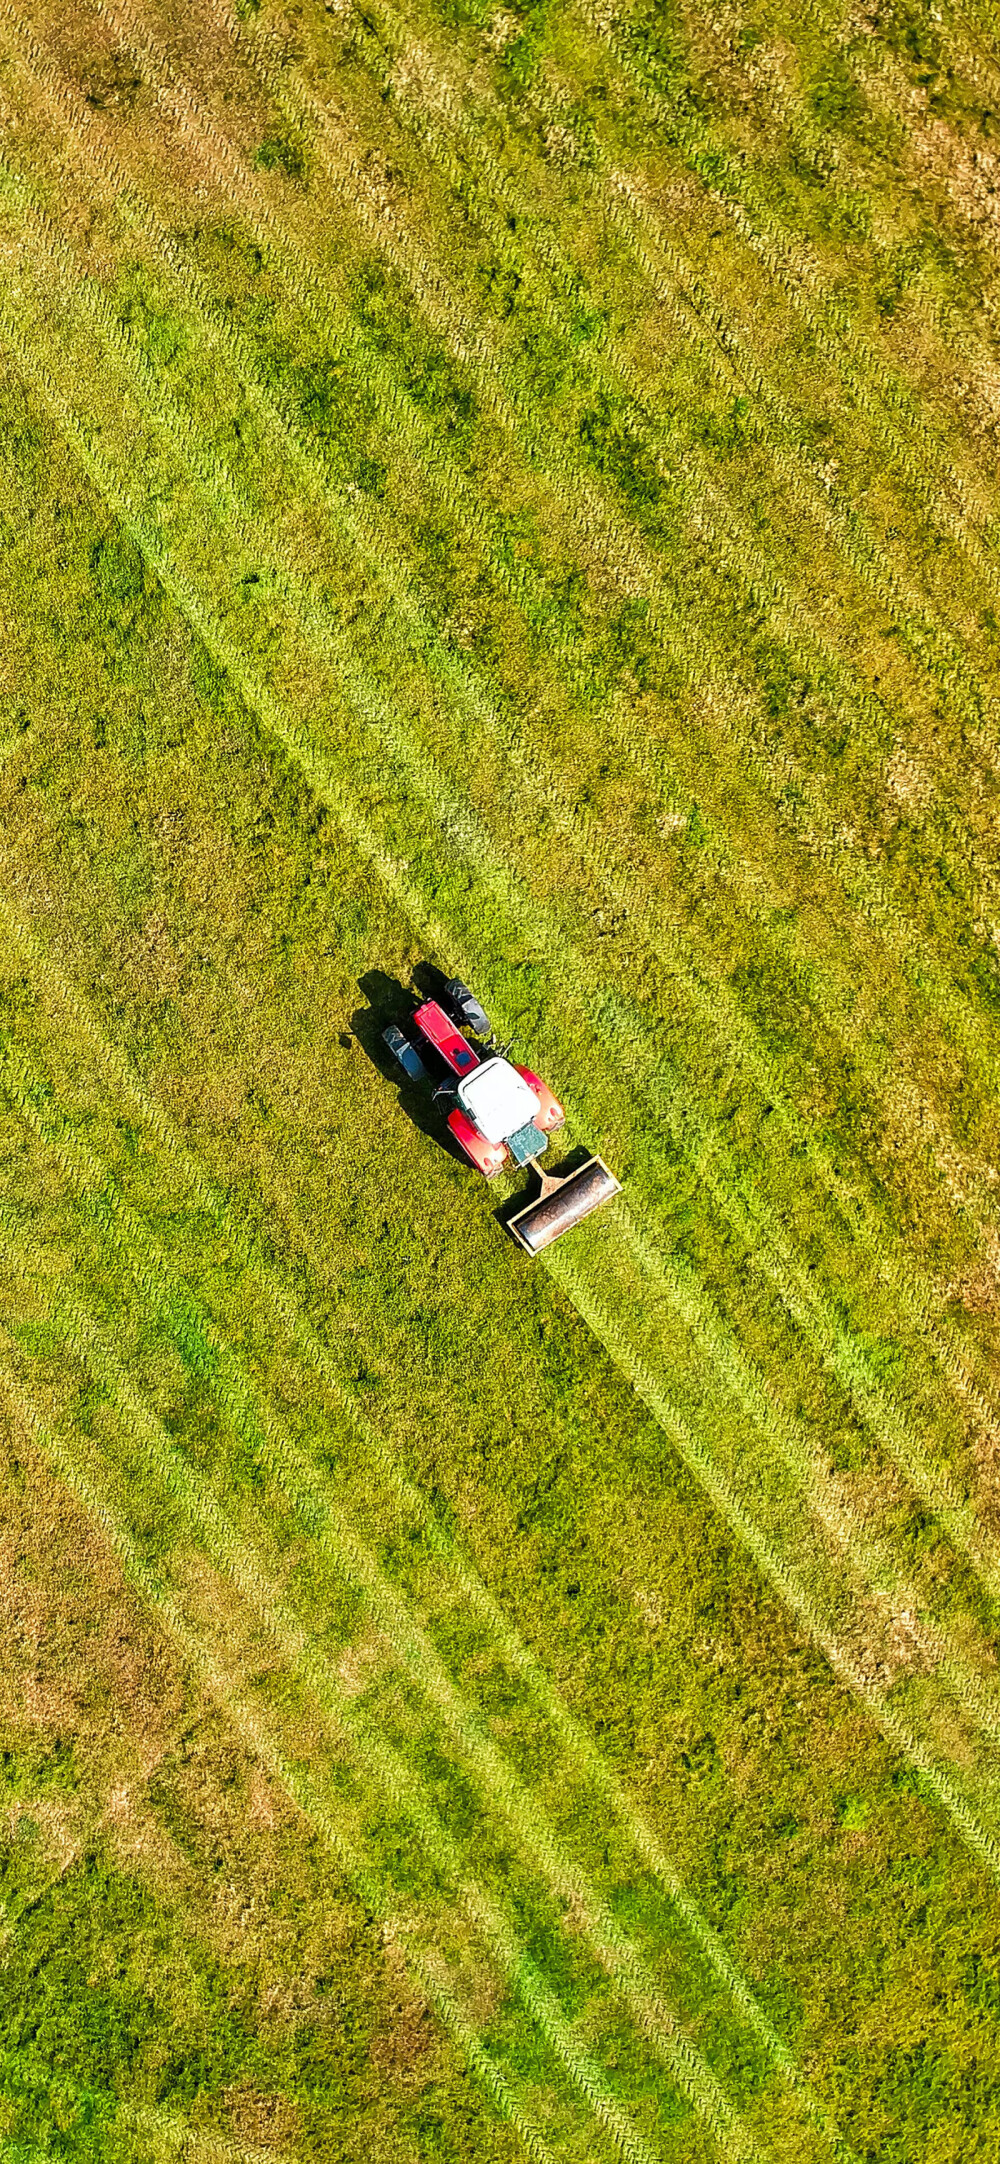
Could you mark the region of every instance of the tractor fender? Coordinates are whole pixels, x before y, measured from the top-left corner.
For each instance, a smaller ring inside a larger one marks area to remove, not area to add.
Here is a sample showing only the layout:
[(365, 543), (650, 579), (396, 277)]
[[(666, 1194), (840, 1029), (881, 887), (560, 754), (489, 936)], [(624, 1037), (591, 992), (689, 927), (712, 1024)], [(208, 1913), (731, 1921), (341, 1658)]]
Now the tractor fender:
[(481, 1135), (463, 1111), (457, 1107), (449, 1113), (447, 1121), (448, 1128), (471, 1163), (488, 1179), (497, 1175), (509, 1154), (503, 1144), (493, 1145)]
[(565, 1112), (550, 1089), (535, 1073), (523, 1066), (518, 1065), (516, 1070), (528, 1084), (539, 1099), (539, 1110), (535, 1117), (535, 1125), (544, 1132), (551, 1132), (565, 1124)]

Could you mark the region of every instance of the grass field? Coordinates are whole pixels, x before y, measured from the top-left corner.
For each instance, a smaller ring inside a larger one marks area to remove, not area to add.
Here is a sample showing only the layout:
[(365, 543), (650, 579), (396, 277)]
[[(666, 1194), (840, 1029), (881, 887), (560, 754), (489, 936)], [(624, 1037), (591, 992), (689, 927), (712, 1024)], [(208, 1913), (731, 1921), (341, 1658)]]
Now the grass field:
[[(287, 0), (0, 2), (0, 1422), (3, 1812), (0, 2152), (14, 2164), (348, 2164), (986, 2164), (1000, 2151), (1000, 1153), (1000, 274), (1000, 48), (985, 0), (735, 0), (709, 14), (686, 0)], [(598, 1149), (624, 1181), (621, 1198), (532, 1265), (375, 1052), (396, 991), (425, 962), (461, 975), (568, 1104), (570, 1142)]]

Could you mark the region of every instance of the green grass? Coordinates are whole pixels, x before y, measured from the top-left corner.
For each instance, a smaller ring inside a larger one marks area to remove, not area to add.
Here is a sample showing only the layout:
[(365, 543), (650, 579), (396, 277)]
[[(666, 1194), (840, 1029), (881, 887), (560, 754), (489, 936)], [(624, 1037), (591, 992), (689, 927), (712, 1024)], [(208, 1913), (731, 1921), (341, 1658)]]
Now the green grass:
[[(419, 2158), (951, 2160), (996, 2150), (996, 1881), (1000, 1873), (995, 1162), (998, 1047), (994, 276), (987, 195), (998, 65), (968, 22), (914, 5), (862, 33), (846, 10), (434, 6), (303, 11), (291, 43), (268, 5), (200, 15), (108, 6), (1, 16), (5, 288), (0, 315), (0, 1269), (4, 1422), (6, 1855), (0, 2135), (14, 2158)], [(368, 1054), (378, 990), (427, 958), (469, 979), (625, 1182), (620, 1201), (533, 1268), (500, 1233), (490, 1197), (420, 1128)]]

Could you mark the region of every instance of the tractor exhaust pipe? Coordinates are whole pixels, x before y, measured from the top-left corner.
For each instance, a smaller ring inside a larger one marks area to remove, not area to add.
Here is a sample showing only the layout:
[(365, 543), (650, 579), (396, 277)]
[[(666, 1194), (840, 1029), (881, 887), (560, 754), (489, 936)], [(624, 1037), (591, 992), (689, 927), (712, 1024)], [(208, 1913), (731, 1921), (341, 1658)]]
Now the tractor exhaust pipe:
[(541, 1193), (508, 1221), (508, 1230), (528, 1254), (535, 1255), (621, 1191), (621, 1185), (599, 1157), (592, 1157), (575, 1171), (562, 1175), (544, 1174), (535, 1159), (530, 1160), (539, 1172)]

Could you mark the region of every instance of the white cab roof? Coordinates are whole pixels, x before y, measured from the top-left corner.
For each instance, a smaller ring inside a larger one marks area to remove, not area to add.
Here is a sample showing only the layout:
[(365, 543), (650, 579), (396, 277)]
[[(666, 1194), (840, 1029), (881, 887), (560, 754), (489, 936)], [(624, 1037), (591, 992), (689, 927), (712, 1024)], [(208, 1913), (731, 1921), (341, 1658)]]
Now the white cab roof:
[(512, 1065), (503, 1057), (495, 1057), (484, 1062), (459, 1084), (457, 1092), (458, 1103), (480, 1133), (490, 1144), (498, 1144), (527, 1124), (540, 1109), (540, 1101), (534, 1091)]

